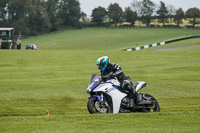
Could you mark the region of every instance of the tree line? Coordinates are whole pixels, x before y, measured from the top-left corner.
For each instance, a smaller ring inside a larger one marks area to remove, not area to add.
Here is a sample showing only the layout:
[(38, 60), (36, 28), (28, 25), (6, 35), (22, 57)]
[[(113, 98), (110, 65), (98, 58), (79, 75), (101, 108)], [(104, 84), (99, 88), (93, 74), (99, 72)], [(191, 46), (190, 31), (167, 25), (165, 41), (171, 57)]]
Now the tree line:
[(66, 26), (78, 26), (79, 24), (79, 20), (82, 14), (79, 1), (75, 0), (0, 0), (0, 27), (13, 27), (15, 28), (15, 32), (19, 32), (23, 35), (36, 35), (40, 33), (49, 32), (57, 30), (59, 27)]
[(127, 22), (129, 22), (131, 26), (134, 26), (135, 22), (139, 20), (139, 24), (144, 23), (142, 24), (146, 24), (147, 27), (149, 27), (151, 22), (156, 19), (158, 19), (158, 23), (163, 23), (163, 27), (168, 22), (171, 26), (174, 21), (176, 24), (178, 28), (182, 22), (183, 19), (188, 19), (188, 21), (192, 24), (192, 28), (196, 26), (194, 25), (200, 23), (197, 19), (200, 18), (200, 10), (197, 8), (191, 8), (184, 12), (182, 8), (180, 8), (176, 10), (174, 6), (170, 5), (166, 6), (166, 4), (162, 1), (160, 1), (160, 6), (156, 5), (153, 1), (149, 0), (145, 0), (137, 1), (139, 0), (134, 0), (131, 4), (131, 6), (126, 8), (123, 12), (122, 8), (117, 3), (111, 4), (108, 6), (107, 10), (103, 7), (99, 6), (99, 7), (93, 9), (91, 17), (92, 17), (92, 22), (96, 24), (97, 25), (101, 25), (105, 24), (105, 20), (107, 19), (110, 21), (107, 23), (113, 23), (116, 27), (118, 23)]
[[(83, 23), (86, 19), (86, 13), (81, 12), (79, 0), (0, 0), (0, 27), (15, 27), (15, 33), (29, 36), (30, 35), (36, 35), (42, 33), (54, 31), (58, 30), (59, 28), (71, 26), (81, 28), (82, 24), (80, 21), (81, 18)], [(130, 7), (126, 7), (124, 12), (118, 3), (110, 4), (106, 10), (104, 7), (97, 7), (92, 10), (91, 23), (94, 23), (96, 25), (109, 25), (113, 24), (116, 26), (120, 23), (125, 22), (129, 22), (134, 27), (135, 22), (139, 20), (139, 24), (146, 24), (147, 27), (149, 27), (151, 22), (156, 19), (158, 20), (158, 23), (162, 23), (164, 27), (165, 23), (170, 23), (171, 26), (173, 21), (179, 26), (182, 22), (182, 18), (188, 18), (194, 28), (196, 23), (200, 22), (196, 20), (200, 17), (200, 10), (197, 8), (190, 8), (185, 13), (181, 7), (177, 10), (171, 5), (166, 6), (164, 2), (160, 1), (160, 5), (157, 6), (155, 3), (150, 0), (133, 0)]]

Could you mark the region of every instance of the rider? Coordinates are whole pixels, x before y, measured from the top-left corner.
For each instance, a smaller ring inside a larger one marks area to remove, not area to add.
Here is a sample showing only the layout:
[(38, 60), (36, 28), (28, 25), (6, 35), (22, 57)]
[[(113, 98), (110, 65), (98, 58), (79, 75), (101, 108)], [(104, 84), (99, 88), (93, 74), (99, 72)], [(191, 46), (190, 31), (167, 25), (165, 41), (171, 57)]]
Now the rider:
[(132, 81), (130, 77), (125, 75), (123, 71), (122, 70), (122, 69), (118, 64), (114, 63), (111, 64), (108, 57), (107, 56), (103, 56), (103, 57), (98, 58), (96, 63), (98, 68), (99, 69), (101, 73), (102, 81), (104, 82), (115, 77), (117, 78), (120, 83), (121, 87), (122, 88), (127, 90), (128, 88), (128, 90), (131, 94), (135, 96), (136, 100), (136, 102), (137, 104), (141, 102), (142, 101), (139, 95), (136, 91), (136, 85), (132, 83)]

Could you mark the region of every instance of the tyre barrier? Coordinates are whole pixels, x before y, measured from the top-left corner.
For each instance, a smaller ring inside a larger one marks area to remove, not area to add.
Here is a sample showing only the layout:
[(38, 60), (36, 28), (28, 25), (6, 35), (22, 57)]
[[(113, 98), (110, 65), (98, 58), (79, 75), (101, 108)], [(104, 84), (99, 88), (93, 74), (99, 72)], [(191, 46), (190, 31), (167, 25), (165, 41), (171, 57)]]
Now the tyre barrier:
[(185, 40), (187, 39), (200, 38), (200, 36), (189, 36), (191, 37), (186, 37), (177, 39), (171, 40), (164, 42), (157, 43), (143, 46), (139, 47), (132, 48), (128, 49), (125, 49), (125, 51), (135, 51), (144, 49), (158, 46), (163, 45), (174, 42)]

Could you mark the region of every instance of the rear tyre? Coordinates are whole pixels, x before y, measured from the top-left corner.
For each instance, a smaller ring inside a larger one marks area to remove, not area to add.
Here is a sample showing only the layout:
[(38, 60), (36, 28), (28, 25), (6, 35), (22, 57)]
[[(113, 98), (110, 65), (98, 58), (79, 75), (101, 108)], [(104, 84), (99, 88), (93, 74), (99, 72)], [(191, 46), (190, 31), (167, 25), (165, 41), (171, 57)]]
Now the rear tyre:
[(149, 98), (153, 101), (154, 107), (152, 108), (143, 108), (139, 111), (144, 112), (148, 112), (146, 113), (151, 112), (160, 112), (160, 108), (159, 104), (155, 98), (149, 94), (144, 94), (144, 100), (145, 98), (149, 99)]
[(93, 114), (98, 113), (112, 113), (112, 111), (110, 105), (108, 104), (109, 105), (105, 107), (101, 107), (100, 104), (100, 103), (96, 97), (93, 97), (89, 98), (89, 99), (87, 103), (87, 108), (89, 112), (89, 113)]

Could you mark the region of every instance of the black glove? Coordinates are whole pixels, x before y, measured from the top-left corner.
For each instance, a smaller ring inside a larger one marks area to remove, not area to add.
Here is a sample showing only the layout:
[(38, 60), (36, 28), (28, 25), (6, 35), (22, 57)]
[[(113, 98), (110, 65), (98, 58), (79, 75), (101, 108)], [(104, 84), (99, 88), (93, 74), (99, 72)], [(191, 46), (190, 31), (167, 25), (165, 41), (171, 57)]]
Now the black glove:
[(107, 79), (108, 80), (113, 78), (114, 77), (112, 72), (104, 76), (102, 76), (102, 79)]

